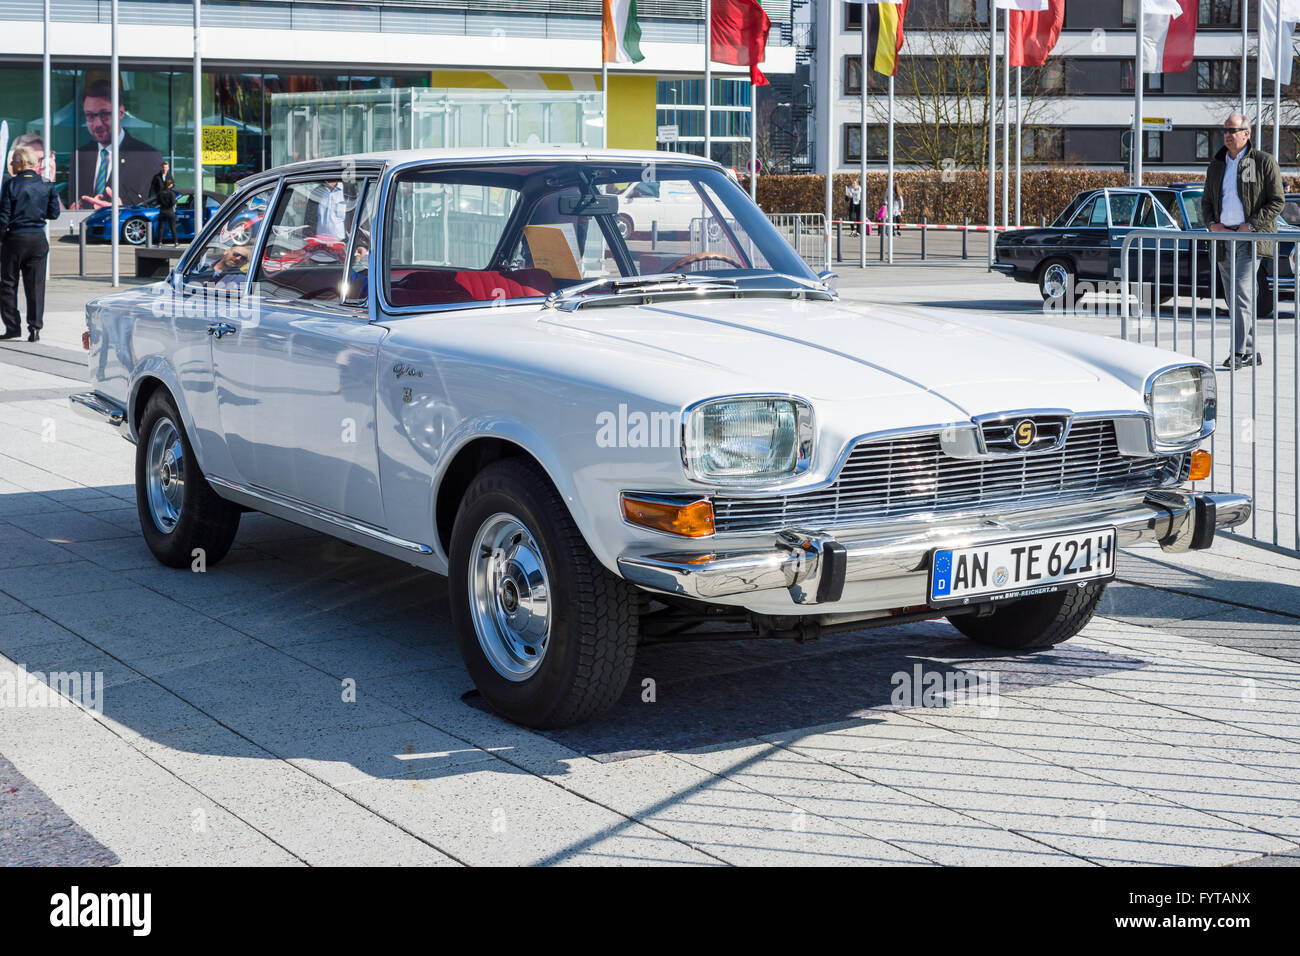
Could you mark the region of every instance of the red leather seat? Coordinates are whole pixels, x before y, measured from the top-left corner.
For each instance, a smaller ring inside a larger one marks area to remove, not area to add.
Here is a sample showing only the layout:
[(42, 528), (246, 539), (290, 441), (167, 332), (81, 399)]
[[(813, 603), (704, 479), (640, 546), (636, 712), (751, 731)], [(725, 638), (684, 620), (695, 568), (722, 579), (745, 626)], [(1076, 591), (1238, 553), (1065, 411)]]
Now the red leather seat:
[(554, 281), (548, 272), (538, 269), (524, 269), (505, 273), (493, 270), (412, 270), (391, 282), (390, 299), (394, 305), (434, 305), (547, 295), (554, 290)]

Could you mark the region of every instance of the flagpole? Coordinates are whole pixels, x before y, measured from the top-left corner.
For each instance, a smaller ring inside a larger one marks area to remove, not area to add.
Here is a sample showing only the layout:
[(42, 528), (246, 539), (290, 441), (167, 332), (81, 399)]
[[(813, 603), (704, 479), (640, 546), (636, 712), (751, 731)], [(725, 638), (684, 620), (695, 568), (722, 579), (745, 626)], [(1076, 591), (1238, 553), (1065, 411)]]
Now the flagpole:
[(992, 271), (994, 257), (995, 235), (993, 231), (996, 221), (995, 193), (996, 149), (996, 124), (995, 101), (997, 70), (996, 63), (997, 42), (996, 37), (996, 10), (990, 6), (990, 52), (989, 69), (986, 87), (988, 102), (988, 134), (989, 146), (988, 169), (988, 203), (987, 218), (989, 230), (988, 253), (988, 270)]
[(1015, 168), (1016, 194), (1015, 204), (1016, 212), (1015, 219), (1017, 229), (1022, 227), (1022, 138), (1023, 134), (1022, 97), (1023, 66), (1017, 66), (1016, 91), (1016, 135)]
[(705, 0), (704, 11), (705, 21), (704, 76), (704, 153), (706, 160), (711, 160), (711, 55), (712, 37), (711, 0)]
[(1241, 94), (1241, 114), (1244, 120), (1247, 116), (1248, 84), (1247, 77), (1248, 17), (1249, 0), (1242, 0), (1241, 23), (1241, 59), (1240, 72)]
[(750, 175), (749, 183), (751, 199), (756, 202), (758, 168), (756, 144), (756, 125), (757, 119), (756, 104), (757, 86), (751, 81), (750, 88)]
[(835, 99), (834, 92), (834, 40), (835, 36), (834, 13), (827, 4), (823, 9), (826, 22), (825, 31), (826, 43), (822, 59), (825, 98), (822, 113), (824, 119), (822, 135), (826, 159), (825, 188), (824, 243), (825, 269), (830, 270), (832, 251), (831, 241), (833, 214), (833, 177), (835, 165), (834, 157), (833, 116)]
[(194, 180), (193, 209), (195, 236), (202, 228), (205, 209), (202, 181), (202, 118), (201, 29), (201, 0), (193, 0), (193, 88), (194, 110)]
[(868, 38), (869, 12), (865, 3), (862, 7), (861, 34), (860, 107), (860, 175), (861, 197), (859, 205), (859, 264), (862, 269), (866, 267), (867, 243), (865, 224), (869, 217), (867, 213), (868, 207), (867, 177), (868, 171), (868, 118), (867, 114), (870, 67), (868, 61)]
[(112, 266), (111, 273), (113, 287), (120, 286), (119, 240), (120, 202), (120, 140), (121, 133), (118, 44), (118, 0), (111, 0), (111, 34), (110, 47), (112, 139), (109, 159), (112, 164), (110, 178), (112, 194), (111, 199), (111, 216)]
[(1005, 229), (1009, 225), (1010, 205), (1009, 193), (1010, 185), (1010, 31), (1011, 11), (1008, 9), (1004, 11), (1004, 44), (1002, 110), (1003, 120), (1003, 170), (1002, 193), (1002, 224)]
[(1275, 27), (1274, 84), (1273, 129), (1273, 156), (1280, 162), (1280, 113), (1282, 80), (1281, 82), (1282, 30), (1282, 0), (1277, 0), (1277, 17)]
[(604, 47), (602, 40), (601, 53), (602, 99), (603, 121), (602, 128), (603, 132), (602, 139), (602, 146), (608, 149), (608, 129), (609, 123), (608, 100), (608, 63), (604, 54)]
[(1134, 94), (1133, 177), (1133, 185), (1139, 188), (1142, 184), (1142, 171), (1144, 147), (1143, 132), (1143, 106), (1144, 62), (1143, 47), (1145, 41), (1142, 0), (1138, 0), (1136, 19), (1136, 36)]
[(894, 262), (893, 225), (895, 221), (895, 187), (894, 182), (895, 162), (895, 79), (892, 73), (888, 79), (888, 164), (887, 187), (887, 220), (889, 225), (888, 244), (888, 261), (891, 266)]
[[(1257, 7), (1257, 29), (1256, 33), (1257, 45), (1256, 122), (1256, 128), (1254, 140), (1258, 145), (1262, 139), (1263, 85), (1262, 55), (1264, 6), (1267, 0), (1258, 0)], [(1275, 72), (1278, 67), (1275, 63)], [(1278, 27), (1280, 34), (1280, 25)]]

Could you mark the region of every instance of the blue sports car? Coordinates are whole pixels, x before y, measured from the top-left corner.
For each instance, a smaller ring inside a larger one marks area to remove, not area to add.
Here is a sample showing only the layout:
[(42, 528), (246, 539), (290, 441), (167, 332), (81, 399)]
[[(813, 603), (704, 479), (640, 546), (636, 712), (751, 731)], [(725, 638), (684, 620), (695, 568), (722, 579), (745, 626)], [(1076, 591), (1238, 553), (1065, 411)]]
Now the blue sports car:
[[(156, 243), (160, 238), (159, 228), (160, 210), (156, 204), (123, 205), (119, 210), (119, 235), (122, 242), (133, 245), (144, 245), (149, 237)], [(194, 212), (191, 193), (177, 193), (176, 213), (177, 242), (190, 242), (194, 237)], [(90, 214), (85, 220), (88, 241), (111, 242), (110, 226), (112, 215), (111, 207), (104, 207)], [(225, 197), (208, 192), (205, 197), (205, 222), (218, 211)]]

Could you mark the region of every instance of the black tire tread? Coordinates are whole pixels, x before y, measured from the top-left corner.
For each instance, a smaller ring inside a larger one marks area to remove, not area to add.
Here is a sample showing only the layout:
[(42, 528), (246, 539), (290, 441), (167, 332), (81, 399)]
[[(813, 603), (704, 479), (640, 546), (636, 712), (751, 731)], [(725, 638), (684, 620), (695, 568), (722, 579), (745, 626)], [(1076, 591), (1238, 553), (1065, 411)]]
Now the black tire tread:
[(981, 618), (971, 614), (953, 615), (949, 620), (956, 629), (978, 643), (1010, 649), (1040, 649), (1061, 643), (1078, 634), (1092, 620), (1106, 587), (1105, 582), (1080, 588), (1072, 586), (1056, 593), (1018, 600), (999, 608), (990, 615)]
[[(218, 496), (208, 483), (199, 466), (173, 398), (165, 389), (159, 389), (149, 399), (141, 419), (141, 433), (138, 437), (136, 471), (138, 513), (145, 539), (156, 559), (167, 567), (188, 568), (192, 566), (194, 549), (203, 549), (205, 564), (215, 564), (225, 557), (232, 545), (238, 529), (242, 512), (240, 507)], [(186, 457), (187, 470), (185, 496), (181, 518), (170, 534), (164, 534), (153, 526), (143, 485), (143, 471), (149, 436), (154, 418), (166, 413), (180, 431)]]
[[(564, 609), (571, 617), (572, 633), (577, 639), (577, 664), (568, 693), (546, 712), (528, 718), (528, 725), (544, 729), (555, 729), (581, 723), (608, 709), (621, 697), (633, 667), (638, 635), (637, 592), (632, 586), (603, 567), (591, 551), (561, 497), (544, 471), (527, 459), (509, 458), (491, 464), (473, 480), (460, 505), (462, 513), (490, 492), (512, 495), (521, 485), (536, 496), (539, 513), (549, 519), (549, 527), (541, 530), (571, 575), (568, 587), (582, 598)], [(459, 601), (459, 587), (453, 584), (453, 609)], [(473, 630), (472, 621), (464, 620), (457, 625)], [(478, 529), (465, 529), (464, 533), (473, 534)]]

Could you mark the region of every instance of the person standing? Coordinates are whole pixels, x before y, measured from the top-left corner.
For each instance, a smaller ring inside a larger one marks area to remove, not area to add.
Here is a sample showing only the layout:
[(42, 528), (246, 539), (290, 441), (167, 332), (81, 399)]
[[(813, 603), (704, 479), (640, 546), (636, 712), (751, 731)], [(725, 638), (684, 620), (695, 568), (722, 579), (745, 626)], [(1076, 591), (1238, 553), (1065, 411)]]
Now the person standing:
[(856, 176), (845, 189), (849, 210), (849, 217), (851, 224), (851, 233), (855, 235), (859, 233), (862, 223), (862, 202), (863, 196), (861, 183)]
[(28, 342), (38, 342), (43, 323), (45, 269), (49, 248), (45, 233), (45, 221), (58, 218), (60, 211), (60, 203), (53, 184), (43, 179), (37, 171), (38, 160), (34, 151), (25, 145), (14, 149), (12, 164), (16, 172), (0, 189), (0, 314), (5, 330), (0, 339), (11, 339), (21, 336), (21, 320), (17, 304), (17, 288), (20, 277), (23, 283), (27, 306)]
[(151, 181), (149, 194), (146, 201), (149, 202), (155, 201), (162, 190), (164, 184), (170, 177), (170, 165), (165, 159), (161, 164), (159, 171), (153, 177)]
[[(1273, 156), (1250, 145), (1250, 125), (1242, 114), (1232, 113), (1225, 122), (1222, 131), (1225, 143), (1208, 166), (1201, 202), (1202, 216), (1212, 232), (1275, 232), (1277, 218), (1286, 202), (1279, 165)], [(1261, 258), (1273, 256), (1273, 242), (1240, 240), (1224, 243), (1218, 255), (1218, 268), (1233, 319), (1233, 337), (1232, 352), (1223, 364), (1223, 368), (1234, 369), (1262, 365), (1263, 361), (1255, 346), (1252, 244)]]
[(893, 192), (891, 213), (894, 224), (894, 236), (901, 236), (901, 225), (904, 208), (904, 203), (902, 198), (895, 187)]
[(162, 244), (163, 227), (167, 226), (173, 247), (178, 244), (176, 213), (176, 198), (174, 181), (169, 177), (163, 182), (156, 195), (159, 211), (158, 234), (158, 242)]

